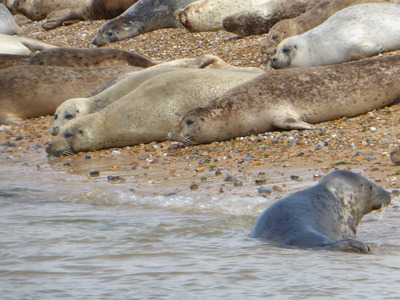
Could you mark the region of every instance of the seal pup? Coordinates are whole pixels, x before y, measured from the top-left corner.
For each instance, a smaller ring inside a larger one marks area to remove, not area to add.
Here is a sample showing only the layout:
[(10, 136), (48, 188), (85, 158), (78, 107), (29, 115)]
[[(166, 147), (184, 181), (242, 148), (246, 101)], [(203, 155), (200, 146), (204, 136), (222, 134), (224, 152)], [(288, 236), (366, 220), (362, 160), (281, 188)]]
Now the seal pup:
[(352, 117), (392, 103), (400, 97), (400, 56), (387, 57), (327, 66), (289, 69), (265, 73), (254, 79), (232, 89), (220, 97), (215, 99), (205, 106), (196, 108), (187, 112), (176, 127), (169, 134), (169, 139), (181, 142), (187, 145), (214, 142), (279, 129), (313, 129), (317, 127), (311, 124), (345, 117)]
[(0, 33), (2, 34), (15, 35), (21, 34), (23, 33), (22, 29), (18, 27), (14, 19), (14, 18), (6, 6), (0, 3)]
[(360, 59), (378, 54), (387, 51), (395, 50), (400, 48), (400, 20), (398, 17), (400, 14), (400, 5), (384, 3), (371, 3), (351, 6), (339, 11), (322, 24), (301, 35), (290, 37), (284, 40), (277, 46), (275, 55), (270, 58), (270, 64), (272, 68), (279, 69), (289, 67), (304, 67), (333, 64)]
[(322, 0), (276, 0), (274, 1), (266, 1), (251, 9), (247, 9), (231, 15), (224, 18), (222, 22), (223, 27), (226, 31), (234, 33), (241, 37), (252, 35), (258, 35), (267, 33), (274, 24), (281, 20), (296, 17), (311, 9)]
[(158, 64), (143, 56), (130, 52), (118, 49), (82, 48), (61, 48), (52, 48), (35, 54), (28, 60), (28, 64), (35, 65), (40, 65), (72, 67), (95, 67), (118, 66), (116, 65), (125, 66), (135, 66), (145, 68), (147, 68)]
[(0, 54), (6, 54), (25, 55), (29, 55), (36, 51), (40, 51), (48, 49), (57, 47), (57, 46), (49, 44), (36, 40), (24, 37), (7, 35), (8, 34), (0, 34)]
[(179, 120), (186, 111), (197, 106), (205, 104), (212, 99), (238, 84), (242, 83), (255, 77), (262, 72), (204, 69), (177, 69), (177, 70), (151, 77), (131, 92), (98, 112), (80, 116), (64, 124), (59, 133), (50, 143), (46, 150), (50, 154), (56, 156), (73, 154), (78, 152), (113, 147), (119, 147), (164, 140), (172, 127), (177, 124)]
[(281, 41), (289, 37), (301, 34), (319, 25), (335, 13), (347, 7), (358, 4), (369, 3), (391, 3), (400, 4), (400, 0), (323, 0), (308, 11), (301, 15), (295, 18), (282, 20), (276, 24), (271, 28), (261, 46), (261, 52), (270, 56), (273, 55), (276, 47)]
[(119, 16), (105, 23), (99, 30), (96, 37), (92, 40), (92, 44), (99, 46), (133, 37), (141, 34), (163, 28), (172, 28), (179, 27), (178, 23), (174, 18), (174, 12), (178, 9), (194, 1), (195, 0), (140, 0)]
[(390, 193), (359, 174), (339, 169), (328, 174), (316, 185), (283, 198), (275, 202), (263, 212), (257, 220), (251, 232), (252, 237), (265, 239), (275, 246), (294, 248), (320, 249), (367, 253), (371, 251), (369, 246), (360, 241), (356, 240), (357, 227), (363, 216), (390, 203), (391, 199)]
[(24, 118), (28, 118), (54, 114), (57, 107), (64, 101), (72, 97), (83, 97), (113, 78), (122, 74), (142, 70), (142, 68), (121, 66), (117, 67), (91, 68), (71, 68), (48, 66), (32, 66), (28, 65), (18, 67), (10, 68), (0, 71), (0, 124), (5, 124), (19, 121)]

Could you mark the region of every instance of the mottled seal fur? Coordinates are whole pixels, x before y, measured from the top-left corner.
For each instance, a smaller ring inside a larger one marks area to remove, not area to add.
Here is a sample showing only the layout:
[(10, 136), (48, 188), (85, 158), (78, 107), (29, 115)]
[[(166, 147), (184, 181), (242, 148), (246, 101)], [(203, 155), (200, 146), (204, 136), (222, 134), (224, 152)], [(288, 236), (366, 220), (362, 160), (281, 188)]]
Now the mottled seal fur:
[(36, 51), (40, 51), (52, 48), (57, 47), (57, 46), (45, 43), (38, 40), (28, 38), (20, 36), (13, 36), (5, 34), (0, 34), (0, 54), (5, 54), (26, 55), (30, 55)]
[(179, 23), (174, 19), (174, 11), (194, 1), (192, 0), (140, 0), (119, 16), (105, 23), (99, 30), (96, 37), (91, 42), (99, 47), (109, 43), (118, 41), (139, 35), (148, 32), (163, 28), (170, 28), (179, 27)]
[(347, 7), (358, 4), (367, 3), (391, 3), (400, 4), (400, 0), (323, 0), (308, 11), (301, 15), (295, 18), (282, 20), (276, 24), (271, 28), (261, 46), (261, 52), (268, 55), (273, 55), (276, 47), (281, 41), (289, 37), (301, 34), (319, 25), (335, 13)]
[(0, 3), (0, 33), (3, 34), (14, 35), (21, 34), (22, 30), (18, 27), (14, 19), (14, 18), (6, 6)]
[(275, 55), (270, 58), (270, 65), (274, 68), (297, 67), (303, 67), (332, 64), (340, 63), (352, 60), (360, 59), (378, 54), (387, 51), (395, 50), (400, 48), (400, 9), (400, 5), (384, 3), (372, 3), (368, 4), (361, 4), (348, 7), (334, 14), (324, 23), (301, 35), (290, 37), (284, 40), (277, 46)]
[(34, 55), (29, 59), (28, 64), (35, 65), (40, 65), (72, 67), (94, 67), (117, 66), (117, 65), (124, 66), (136, 66), (144, 68), (150, 67), (158, 64), (143, 56), (130, 52), (118, 49), (107, 49), (93, 48), (89, 49), (85, 48), (54, 48), (48, 50), (42, 51)]
[(153, 76), (128, 94), (97, 112), (80, 116), (68, 122), (61, 128), (59, 133), (50, 143), (46, 150), (50, 154), (57, 156), (62, 155), (67, 155), (79, 152), (112, 147), (119, 147), (162, 140), (166, 139), (169, 130), (175, 125), (186, 111), (194, 107), (205, 104), (212, 99), (234, 86), (257, 76), (260, 72), (235, 71), (231, 70), (196, 69), (177, 69), (177, 70), (155, 76)]
[(390, 203), (390, 193), (359, 174), (342, 170), (330, 172), (315, 186), (280, 199), (274, 203), (263, 212), (257, 220), (251, 232), (252, 237), (265, 239), (274, 245), (283, 247), (321, 249), (367, 253), (371, 248), (359, 240), (355, 240), (357, 227), (363, 216)]
[(281, 20), (296, 17), (302, 14), (312, 8), (322, 0), (273, 0), (271, 1), (267, 1), (251, 9), (244, 10), (224, 18), (222, 22), (223, 27), (226, 31), (234, 33), (241, 37), (252, 35), (258, 35), (267, 33), (274, 24)]
[(135, 71), (143, 69), (136, 67), (121, 67), (87, 68), (69, 68), (49, 66), (27, 66), (10, 68), (0, 71), (0, 123), (9, 123), (18, 121), (24, 118), (28, 118), (54, 114), (57, 107), (64, 101), (72, 97), (84, 97), (93, 90), (115, 77), (121, 74)]
[(15, 67), (19, 66), (24, 65), (27, 63), (31, 56), (29, 55), (24, 55), (4, 54), (0, 54), (0, 70), (7, 69), (5, 68)]
[(196, 108), (187, 112), (178, 125), (169, 133), (169, 138), (187, 144), (207, 143), (279, 129), (312, 129), (316, 126), (311, 124), (345, 117), (352, 117), (392, 103), (400, 97), (400, 56), (387, 57), (327, 66), (288, 69), (265, 73), (254, 79), (234, 88), (205, 106)]

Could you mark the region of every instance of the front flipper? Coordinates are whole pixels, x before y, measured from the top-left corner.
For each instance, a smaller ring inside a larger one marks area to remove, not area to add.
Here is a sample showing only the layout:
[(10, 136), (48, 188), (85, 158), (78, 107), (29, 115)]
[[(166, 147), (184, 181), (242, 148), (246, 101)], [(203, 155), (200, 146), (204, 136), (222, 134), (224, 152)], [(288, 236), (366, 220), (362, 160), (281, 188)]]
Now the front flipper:
[(335, 251), (355, 252), (362, 253), (367, 253), (371, 252), (371, 251), (370, 247), (362, 242), (356, 240), (350, 239), (345, 239), (337, 242), (331, 245), (324, 247), (323, 248), (323, 249)]
[(278, 128), (289, 130), (297, 129), (308, 130), (316, 129), (316, 126), (303, 121), (294, 116), (287, 115), (283, 115), (276, 118), (275, 117), (274, 123), (273, 125)]

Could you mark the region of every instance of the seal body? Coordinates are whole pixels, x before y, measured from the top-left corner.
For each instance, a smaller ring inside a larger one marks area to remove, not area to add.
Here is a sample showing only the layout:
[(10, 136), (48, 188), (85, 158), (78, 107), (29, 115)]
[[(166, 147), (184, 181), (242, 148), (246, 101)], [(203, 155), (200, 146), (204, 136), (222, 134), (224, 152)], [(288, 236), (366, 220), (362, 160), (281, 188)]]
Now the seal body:
[(174, 18), (174, 11), (182, 7), (193, 1), (194, 0), (140, 0), (121, 15), (105, 23), (99, 30), (96, 37), (92, 41), (93, 44), (100, 46), (139, 35), (143, 33), (163, 28), (171, 28), (178, 27), (178, 23)]
[(369, 247), (361, 241), (355, 240), (357, 227), (363, 216), (390, 203), (390, 193), (370, 181), (366, 178), (353, 172), (340, 170), (329, 173), (315, 186), (305, 190), (294, 193), (275, 202), (262, 213), (256, 222), (251, 233), (252, 237), (265, 239), (274, 245), (284, 247), (321, 249), (360, 252), (366, 253), (370, 251)]
[(293, 18), (299, 16), (313, 7), (322, 0), (277, 0), (273, 1), (271, 0), (262, 3), (251, 9), (246, 8), (246, 10), (233, 14), (224, 18), (222, 22), (223, 27), (226, 31), (235, 33), (240, 37), (252, 35), (258, 35), (267, 33), (274, 24), (283, 19)]
[(400, 5), (383, 3), (373, 3), (369, 4), (362, 4), (351, 6), (340, 11), (333, 15), (324, 23), (301, 35), (291, 37), (284, 40), (277, 46), (275, 55), (270, 58), (270, 65), (274, 68), (297, 67), (304, 67), (321, 65), (334, 64), (359, 59), (371, 56), (387, 51), (395, 50), (400, 48), (400, 20), (398, 16), (400, 13)]
[(316, 127), (311, 124), (345, 117), (352, 117), (392, 103), (400, 97), (400, 56), (385, 57), (336, 65), (282, 70), (265, 73), (254, 79), (232, 89), (220, 97), (215, 99), (205, 106), (196, 108), (186, 113), (179, 123), (169, 134), (170, 139), (188, 144), (195, 144), (226, 140), (241, 136), (256, 134), (278, 129), (312, 129)]
[(56, 47), (56, 46), (42, 42), (41, 41), (24, 37), (7, 35), (8, 34), (0, 34), (0, 54), (5, 54), (26, 55), (30, 55), (36, 51), (40, 51)]
[(0, 3), (0, 33), (3, 34), (14, 35), (21, 34), (22, 30), (18, 27), (12, 15), (6, 6)]
[(139, 70), (142, 68), (134, 67), (121, 67), (87, 68), (69, 68), (49, 66), (20, 66), (0, 71), (0, 123), (8, 123), (15, 122), (24, 118), (28, 118), (54, 114), (57, 107), (64, 101), (72, 97), (81, 97), (85, 96), (95, 89), (113, 78), (122, 74)]
[(156, 65), (156, 63), (143, 56), (130, 52), (118, 49), (107, 49), (93, 48), (89, 49), (83, 48), (53, 48), (35, 54), (29, 59), (28, 64), (35, 65), (61, 66), (68, 67), (95, 67), (118, 66), (116, 65), (125, 66), (135, 66), (145, 68)]
[(25, 65), (30, 58), (32, 56), (28, 55), (24, 55), (4, 54), (0, 54), (0, 70), (6, 69), (11, 67), (22, 66), (20, 65)]
[(266, 38), (262, 43), (261, 48), (261, 52), (268, 55), (273, 55), (276, 47), (280, 42), (289, 37), (301, 34), (316, 27), (322, 23), (335, 13), (347, 7), (358, 4), (369, 3), (391, 3), (400, 4), (400, 0), (323, 0), (305, 13), (295, 18), (282, 20), (276, 24), (270, 29)]
[(46, 151), (55, 156), (72, 154), (82, 151), (86, 151), (111, 147), (119, 147), (162, 140), (166, 139), (169, 130), (175, 125), (186, 111), (194, 107), (205, 104), (212, 99), (230, 88), (253, 78), (262, 72), (202, 69), (176, 69), (178, 70), (155, 76), (141, 84), (131, 92), (98, 112), (80, 116), (64, 124), (55, 138), (50, 143)]

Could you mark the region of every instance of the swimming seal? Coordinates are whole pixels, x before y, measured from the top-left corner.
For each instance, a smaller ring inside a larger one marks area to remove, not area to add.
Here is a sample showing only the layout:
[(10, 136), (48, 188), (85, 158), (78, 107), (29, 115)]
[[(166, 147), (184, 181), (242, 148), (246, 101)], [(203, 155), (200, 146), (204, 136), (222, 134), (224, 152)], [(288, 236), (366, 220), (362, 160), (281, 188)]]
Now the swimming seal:
[(281, 20), (297, 17), (312, 8), (322, 0), (276, 0), (274, 1), (266, 1), (251, 9), (247, 9), (231, 15), (224, 18), (222, 22), (223, 27), (226, 31), (234, 33), (241, 37), (252, 35), (258, 35), (267, 33), (274, 24)]
[(135, 66), (145, 68), (156, 65), (157, 63), (152, 61), (145, 57), (134, 53), (118, 49), (107, 49), (93, 48), (89, 49), (85, 48), (63, 48), (54, 48), (40, 52), (34, 55), (29, 59), (28, 64), (35, 65), (39, 65), (73, 67), (95, 67), (118, 66)]
[(57, 107), (64, 101), (72, 97), (81, 97), (85, 96), (98, 87), (117, 76), (142, 69), (137, 67), (125, 67), (121, 66), (117, 67), (91, 68), (69, 68), (49, 66), (32, 66), (29, 65), (11, 68), (0, 71), (0, 124), (16, 122), (24, 118), (28, 118), (54, 114)]
[(111, 147), (119, 147), (162, 140), (166, 139), (169, 130), (175, 125), (186, 111), (194, 107), (202, 105), (236, 85), (251, 79), (262, 72), (204, 69), (177, 69), (177, 70), (151, 77), (131, 92), (97, 112), (80, 116), (64, 124), (57, 135), (50, 143), (46, 150), (50, 154), (56, 156), (73, 154), (82, 151), (86, 151)]
[(366, 253), (371, 251), (370, 247), (360, 241), (355, 240), (357, 227), (363, 216), (390, 203), (391, 199), (390, 193), (362, 176), (352, 172), (340, 170), (327, 174), (316, 186), (294, 193), (275, 202), (263, 212), (257, 220), (251, 232), (252, 237), (265, 239), (272, 244), (280, 247), (320, 249)]
[(319, 25), (335, 13), (347, 7), (358, 4), (367, 3), (391, 3), (400, 4), (400, 0), (323, 0), (305, 13), (295, 18), (282, 20), (273, 26), (268, 33), (267, 37), (262, 43), (261, 48), (261, 52), (270, 56), (273, 55), (276, 47), (281, 41), (289, 37), (301, 34)]
[(0, 33), (3, 34), (13, 35), (22, 34), (22, 30), (18, 27), (12, 15), (6, 6), (0, 3)]
[(334, 14), (324, 23), (301, 35), (290, 37), (284, 40), (277, 46), (275, 55), (270, 58), (270, 63), (271, 67), (279, 69), (289, 67), (303, 67), (341, 63), (347, 61), (360, 59), (378, 54), (387, 51), (395, 50), (400, 48), (400, 20), (398, 16), (400, 13), (400, 5), (384, 3), (372, 3), (368, 4), (361, 4), (348, 7)]
[(118, 41), (139, 35), (148, 32), (163, 28), (172, 28), (179, 27), (179, 23), (174, 18), (174, 11), (195, 0), (140, 0), (119, 16), (105, 23), (99, 30), (96, 37), (91, 42), (99, 47), (109, 43)]
[(254, 79), (234, 88), (205, 106), (196, 108), (186, 113), (179, 123), (169, 134), (169, 139), (181, 142), (188, 145), (214, 142), (279, 129), (310, 129), (317, 128), (311, 123), (317, 123), (344, 117), (352, 117), (392, 103), (400, 97), (400, 56), (387, 57), (327, 66), (287, 69), (265, 73)]

